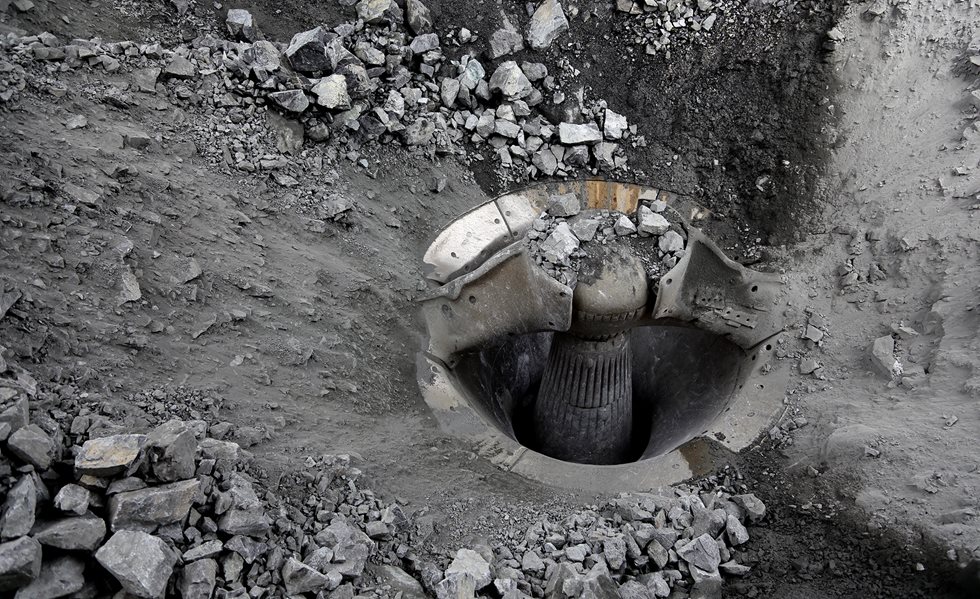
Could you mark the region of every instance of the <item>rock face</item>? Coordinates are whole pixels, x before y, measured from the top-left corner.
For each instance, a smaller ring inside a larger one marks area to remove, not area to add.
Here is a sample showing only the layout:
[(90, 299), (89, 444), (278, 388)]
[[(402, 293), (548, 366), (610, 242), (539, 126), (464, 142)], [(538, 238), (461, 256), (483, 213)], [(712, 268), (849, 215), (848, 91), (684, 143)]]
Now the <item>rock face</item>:
[(562, 33), (568, 30), (569, 24), (561, 5), (557, 0), (543, 0), (531, 17), (527, 35), (528, 44), (534, 49), (540, 50), (548, 48)]
[(93, 439), (85, 442), (75, 459), (75, 470), (78, 475), (111, 476), (124, 472), (134, 464), (140, 457), (145, 435), (135, 434), (125, 434)]
[(42, 552), (40, 544), (34, 539), (24, 536), (12, 541), (0, 544), (0, 591), (10, 591), (25, 586), (37, 577), (40, 573)]
[(176, 561), (177, 557), (161, 539), (146, 533), (137, 531), (118, 531), (94, 554), (98, 562), (118, 580), (126, 592), (148, 599), (162, 597)]

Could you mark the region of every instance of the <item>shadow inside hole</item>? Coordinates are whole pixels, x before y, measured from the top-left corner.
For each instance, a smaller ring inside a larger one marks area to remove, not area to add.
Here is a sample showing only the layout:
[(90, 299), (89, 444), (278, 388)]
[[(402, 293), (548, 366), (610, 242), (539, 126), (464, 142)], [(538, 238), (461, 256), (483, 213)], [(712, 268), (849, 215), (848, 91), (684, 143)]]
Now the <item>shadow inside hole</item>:
[[(699, 329), (675, 326), (643, 326), (631, 330), (633, 361), (633, 412), (634, 418), (632, 448), (624, 462), (646, 459), (667, 453), (706, 431), (729, 406), (750, 371), (753, 357), (725, 338)], [(463, 390), (470, 405), (503, 433), (527, 447), (538, 449), (532, 425), (534, 403), (545, 368), (553, 334), (548, 332), (509, 336), (477, 350), (460, 355), (453, 373), (457, 387)]]

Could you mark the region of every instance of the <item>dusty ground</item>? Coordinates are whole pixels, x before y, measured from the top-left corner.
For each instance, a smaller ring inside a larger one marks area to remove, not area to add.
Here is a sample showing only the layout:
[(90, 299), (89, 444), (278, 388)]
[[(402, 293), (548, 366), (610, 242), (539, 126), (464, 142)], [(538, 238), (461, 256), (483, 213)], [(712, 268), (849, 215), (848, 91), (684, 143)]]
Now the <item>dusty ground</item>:
[[(868, 3), (844, 7), (821, 2), (750, 8), (706, 45), (675, 51), (668, 61), (618, 40), (623, 18), (600, 8), (591, 20), (573, 19), (568, 48), (557, 45), (539, 59), (570, 59), (582, 72), (580, 84), (602, 89), (611, 106), (636, 121), (649, 144), (629, 156), (637, 179), (693, 194), (717, 214), (715, 225), (732, 256), (785, 272), (799, 329), (816, 318), (826, 334), (819, 345), (803, 340), (786, 348), (785, 359), (815, 358), (823, 370), (794, 378), (787, 392), (791, 415), (809, 421), (788, 439), (769, 440), (733, 463), (776, 512), (753, 536), (757, 569), (730, 594), (765, 597), (943, 597), (956, 563), (980, 557), (980, 445), (980, 382), (980, 222), (976, 208), (980, 149), (959, 137), (975, 110), (964, 99), (976, 76), (956, 68), (979, 20), (976, 3), (931, 0), (890, 5), (877, 21), (862, 19)], [(270, 479), (295, 468), (306, 454), (350, 451), (361, 458), (377, 489), (430, 509), (442, 523), (440, 543), (448, 547), (468, 535), (505, 535), (544, 511), (559, 512), (592, 499), (503, 474), (438, 429), (418, 395), (413, 357), (423, 338), (412, 297), (419, 289), (419, 256), (440, 226), (501, 188), (490, 163), (433, 162), (394, 148), (378, 155), (385, 175), (376, 179), (349, 163), (302, 174), (321, 183), (327, 195), (352, 198), (358, 206), (350, 223), (321, 225), (309, 218), (315, 211), (263, 177), (209, 167), (188, 142), (204, 118), (135, 91), (128, 109), (104, 102), (108, 89), (128, 86), (127, 75), (79, 71), (52, 76), (68, 93), (32, 92), (0, 117), (3, 192), (0, 261), (4, 290), (24, 294), (0, 325), (4, 356), (35, 365), (51, 385), (70, 383), (103, 399), (135, 422), (142, 416), (129, 397), (148, 390), (167, 388), (166, 405), (201, 389), (223, 399), (221, 416), (236, 425)], [(182, 19), (164, 2), (78, 4), (37, 0), (36, 11), (6, 18), (9, 26), (61, 35), (174, 42), (200, 27), (215, 27), (224, 10), (196, 6)], [(253, 10), (268, 36), (283, 39), (318, 22), (338, 22), (352, 11), (335, 3), (259, 2), (236, 4)], [(913, 388), (892, 386), (869, 366), (869, 345), (899, 322), (916, 330), (898, 341), (902, 360), (926, 370)], [(526, 20), (523, 3), (431, 2), (438, 28), (464, 24), (486, 34), (497, 26), (500, 8)], [(70, 182), (101, 194), (103, 207), (66, 213), (54, 195), (33, 180)], [(841, 290), (839, 267), (850, 258), (864, 273), (875, 262), (887, 276)], [(139, 279), (144, 298), (137, 306), (117, 306), (118, 274), (128, 267)], [(122, 148), (122, 134), (139, 129), (158, 136), (148, 152)], [(822, 47), (835, 22), (846, 38), (832, 54)], [(449, 176), (443, 192), (428, 192), (434, 172)], [(80, 113), (89, 126), (67, 131), (64, 122)], [(192, 257), (204, 273), (185, 282)], [(109, 176), (117, 164), (134, 170), (134, 176)]]

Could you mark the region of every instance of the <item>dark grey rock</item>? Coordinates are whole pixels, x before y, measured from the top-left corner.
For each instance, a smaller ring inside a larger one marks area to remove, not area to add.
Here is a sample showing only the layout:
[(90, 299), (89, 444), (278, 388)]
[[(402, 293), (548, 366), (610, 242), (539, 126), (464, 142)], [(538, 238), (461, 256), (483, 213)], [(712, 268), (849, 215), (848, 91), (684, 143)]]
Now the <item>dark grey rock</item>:
[(78, 550), (93, 551), (100, 545), (106, 534), (105, 520), (92, 514), (85, 516), (66, 518), (42, 524), (36, 527), (32, 534), (37, 541), (44, 545), (66, 550)]
[(325, 46), (337, 36), (321, 27), (317, 27), (307, 31), (296, 33), (292, 38), (284, 53), (293, 69), (300, 72), (328, 71), (333, 69), (334, 67), (327, 55)]
[(40, 544), (30, 537), (24, 536), (12, 541), (0, 544), (0, 591), (10, 591), (25, 586), (39, 576), (41, 568), (41, 560), (42, 552)]
[(197, 71), (193, 64), (186, 58), (182, 56), (176, 55), (171, 60), (164, 69), (163, 74), (169, 77), (181, 79), (189, 79), (197, 76)]
[(146, 437), (144, 448), (153, 475), (160, 481), (169, 482), (188, 479), (195, 475), (195, 456), (197, 449), (197, 442), (193, 431), (184, 423), (178, 420), (171, 420), (153, 429)]
[(42, 471), (46, 470), (50, 467), (54, 450), (54, 443), (44, 430), (35, 424), (30, 424), (14, 431), (7, 439), (7, 447), (13, 455), (25, 462), (34, 466), (37, 470)]
[(219, 554), (224, 549), (224, 545), (221, 540), (213, 539), (191, 548), (185, 551), (182, 555), (183, 562), (188, 563), (200, 559), (213, 557)]
[(581, 204), (579, 198), (573, 193), (558, 195), (549, 197), (548, 212), (553, 216), (567, 218), (577, 215), (581, 210)]
[(430, 11), (421, 0), (406, 0), (405, 5), (407, 23), (412, 32), (416, 35), (427, 33), (433, 30), (433, 19)]
[(69, 595), (78, 591), (85, 585), (84, 573), (85, 563), (75, 557), (65, 556), (44, 562), (37, 577), (30, 584), (19, 589), (14, 596), (15, 599), (52, 599)]
[(154, 598), (162, 596), (177, 560), (176, 554), (159, 538), (141, 531), (122, 530), (117, 532), (95, 553), (95, 557), (102, 566), (119, 581), (125, 591), (139, 597)]
[(269, 94), (270, 99), (277, 105), (288, 112), (301, 113), (309, 107), (310, 102), (303, 90), (295, 89), (275, 92)]
[(287, 593), (291, 595), (324, 590), (330, 585), (330, 578), (305, 564), (293, 558), (289, 558), (283, 566), (281, 572), (282, 579)]
[(750, 522), (757, 522), (765, 516), (766, 510), (765, 504), (753, 494), (734, 495), (731, 499), (736, 505), (742, 508), (746, 516)]
[(59, 490), (54, 499), (54, 504), (57, 509), (66, 513), (73, 513), (77, 515), (84, 515), (88, 509), (90, 498), (90, 491), (78, 485), (71, 483), (64, 486)]
[(258, 36), (258, 31), (252, 15), (247, 10), (241, 9), (230, 9), (227, 14), (226, 19), (226, 27), (231, 37), (247, 41), (255, 41)]
[(187, 516), (200, 487), (200, 481), (193, 479), (117, 494), (110, 498), (108, 515), (110, 526), (113, 531), (124, 530), (137, 530), (148, 532), (155, 530), (158, 526), (182, 522)]
[(37, 505), (38, 491), (32, 476), (25, 475), (10, 489), (3, 506), (3, 511), (0, 517), (0, 539), (5, 540), (23, 536), (29, 533), (35, 522), (35, 513)]
[(677, 552), (679, 557), (683, 559), (690, 564), (708, 572), (716, 571), (720, 563), (720, 554), (717, 544), (711, 536), (707, 534), (703, 534), (678, 548)]
[(215, 559), (199, 559), (183, 566), (179, 575), (177, 589), (183, 599), (210, 599), (216, 585), (218, 568)]

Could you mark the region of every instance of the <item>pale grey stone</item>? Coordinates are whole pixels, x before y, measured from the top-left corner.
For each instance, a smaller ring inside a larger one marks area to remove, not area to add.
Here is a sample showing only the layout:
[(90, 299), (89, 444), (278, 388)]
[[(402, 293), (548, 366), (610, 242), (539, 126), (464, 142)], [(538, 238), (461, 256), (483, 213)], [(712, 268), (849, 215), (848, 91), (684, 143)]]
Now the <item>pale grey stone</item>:
[(178, 557), (161, 538), (139, 531), (124, 530), (116, 532), (95, 554), (96, 560), (119, 581), (125, 591), (134, 595), (148, 599), (162, 597)]

